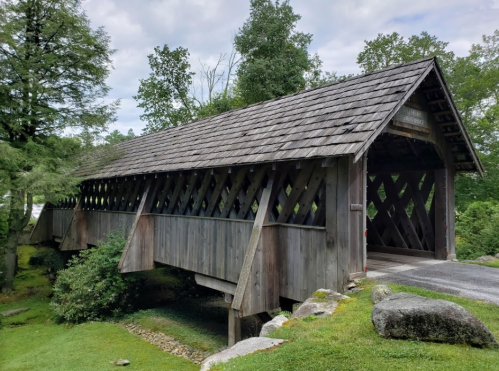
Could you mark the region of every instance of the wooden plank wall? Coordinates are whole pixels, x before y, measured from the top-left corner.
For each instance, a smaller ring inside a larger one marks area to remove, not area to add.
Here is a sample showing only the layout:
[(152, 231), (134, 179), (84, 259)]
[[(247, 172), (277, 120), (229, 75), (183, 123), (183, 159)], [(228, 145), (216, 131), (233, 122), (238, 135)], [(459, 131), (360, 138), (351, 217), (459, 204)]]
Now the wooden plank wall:
[(178, 267), (198, 273), (224, 280), (237, 283), (252, 229), (253, 225), (252, 221), (222, 219), (164, 215), (155, 214), (155, 234), (154, 261)]
[(52, 209), (52, 236), (54, 237), (63, 238), (67, 230), (72, 219), (73, 214), (74, 210), (72, 209)]
[(330, 287), (327, 282), (327, 271), (332, 268), (328, 266), (328, 256), (326, 248), (326, 232), (324, 227), (300, 227), (285, 225), (279, 225), (279, 245), (278, 254), (279, 270), (280, 296), (299, 301), (304, 301), (317, 289)]
[(109, 233), (117, 233), (118, 231), (123, 232), (125, 239), (129, 232), (130, 228), (133, 223), (135, 213), (100, 211), (85, 211), (86, 221), (87, 219), (88, 237), (88, 244), (94, 245), (98, 245), (100, 241), (105, 241)]

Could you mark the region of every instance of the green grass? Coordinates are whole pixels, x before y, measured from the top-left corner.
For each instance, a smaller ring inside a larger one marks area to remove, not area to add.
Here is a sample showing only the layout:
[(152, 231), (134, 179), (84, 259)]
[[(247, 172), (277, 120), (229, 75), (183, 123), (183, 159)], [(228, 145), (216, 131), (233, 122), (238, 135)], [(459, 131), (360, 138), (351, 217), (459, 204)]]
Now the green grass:
[(199, 367), (186, 360), (162, 351), (157, 347), (147, 343), (138, 337), (130, 334), (120, 326), (101, 323), (90, 323), (67, 328), (63, 325), (43, 324), (4, 329), (0, 330), (0, 370), (13, 371), (35, 370), (66, 371), (85, 371), (116, 370), (116, 366), (108, 363), (123, 358), (128, 359), (131, 363), (126, 370), (138, 370), (142, 371), (153, 370), (199, 370)]
[[(291, 320), (280, 329), (272, 333), (271, 337), (287, 339), (288, 342), (273, 350), (255, 353), (251, 355), (233, 360), (228, 363), (217, 365), (216, 370), (256, 371), (261, 370), (285, 371), (300, 370), (371, 370), (375, 371), (416, 370), (467, 370), (499, 370), (499, 350), (480, 349), (467, 346), (384, 339), (377, 334), (370, 320), (372, 305), (369, 296), (373, 283), (367, 282), (364, 291), (351, 295), (351, 299), (342, 302), (333, 316), (326, 318), (309, 318), (305, 321)], [(499, 338), (499, 310), (496, 306), (412, 287), (390, 286), (397, 292), (404, 292), (453, 301), (463, 306), (483, 321), (497, 338)]]
[[(191, 299), (171, 304), (166, 307), (139, 311), (127, 317), (125, 321), (136, 323), (155, 332), (162, 332), (173, 337), (182, 343), (190, 346), (204, 352), (213, 353), (226, 346), (227, 337), (214, 329), (224, 326), (227, 320), (227, 316), (226, 309), (203, 307), (203, 299)], [(212, 326), (205, 326), (211, 322)]]
[(468, 263), (473, 264), (485, 266), (496, 268), (499, 268), (499, 259), (494, 261), (488, 262), (470, 262)]
[(0, 370), (19, 371), (35, 370), (40, 371), (74, 370), (89, 371), (115, 370), (116, 366), (109, 363), (124, 357), (132, 362), (126, 370), (176, 370), (183, 371), (200, 370), (198, 366), (184, 359), (164, 352), (136, 336), (131, 334), (119, 325), (100, 323), (90, 323), (74, 326), (59, 325), (54, 322), (49, 307), (51, 288), (48, 279), (44, 276), (45, 268), (33, 268), (28, 265), (29, 256), (45, 248), (37, 249), (31, 246), (20, 246), (19, 251), (19, 261), (20, 270), (16, 276), (14, 293), (8, 296), (0, 294), (0, 312), (23, 307), (30, 308), (27, 312), (1, 319), (0, 332)]

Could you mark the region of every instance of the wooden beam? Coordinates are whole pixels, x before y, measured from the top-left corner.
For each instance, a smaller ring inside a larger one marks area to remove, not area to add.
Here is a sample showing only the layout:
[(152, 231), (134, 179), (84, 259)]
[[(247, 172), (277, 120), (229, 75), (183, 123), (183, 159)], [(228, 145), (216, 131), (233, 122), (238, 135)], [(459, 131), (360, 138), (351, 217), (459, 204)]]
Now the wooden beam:
[(238, 194), (242, 186), (245, 176), (249, 169), (247, 167), (243, 167), (238, 171), (236, 176), (233, 182), (229, 193), (220, 216), (222, 218), (226, 218), (229, 214), (232, 208)]
[(437, 87), (423, 88), (420, 90), (424, 93), (428, 93), (440, 91), (442, 90), (442, 87), (438, 86)]
[(301, 195), (305, 190), (305, 188), (309, 180), (314, 168), (313, 166), (307, 166), (306, 168), (302, 169), (299, 173), (298, 177), (294, 183), (291, 191), (284, 205), (281, 205), (282, 209), (277, 220), (278, 223), (286, 223), (292, 214)]
[(445, 169), (435, 170), (434, 200), (435, 202), (434, 208), (435, 216), (435, 258), (443, 260), (447, 259), (447, 209), (446, 174), (447, 170)]
[(381, 246), (373, 245), (367, 245), (367, 249), (368, 253), (371, 252), (377, 252), (390, 254), (394, 254), (412, 256), (428, 258), (435, 258), (435, 253), (430, 251), (420, 250), (408, 249), (396, 247)]
[(52, 235), (48, 233), (49, 223), (50, 218), (49, 215), (53, 212), (47, 209), (47, 203), (45, 203), (34, 227), (30, 234), (29, 241), (30, 244), (35, 244), (47, 241), (52, 239)]
[(438, 126), (442, 127), (453, 126), (457, 125), (457, 122), (455, 121), (449, 121), (445, 122), (436, 122)]
[(443, 98), (441, 99), (430, 100), (429, 99), (428, 104), (437, 104), (444, 103), (448, 102), (448, 99), (447, 98)]
[(434, 112), (432, 113), (436, 116), (440, 116), (449, 115), (453, 114), (452, 110), (443, 110), (445, 111)]
[(124, 250), (118, 264), (118, 268), (122, 273), (126, 273), (146, 270), (154, 268), (153, 256), (154, 236), (153, 229), (150, 224), (154, 221), (153, 217), (145, 215), (146, 207), (151, 205), (151, 178), (146, 181), (145, 189), (143, 194), (133, 223), (130, 229)]
[(454, 131), (452, 132), (445, 132), (442, 134), (446, 137), (450, 137), (455, 136), (462, 135), (462, 132), (458, 131)]
[(231, 295), (235, 295), (237, 285), (231, 282), (225, 281), (212, 277), (207, 276), (200, 274), (195, 274), (195, 280), (197, 284), (208, 288), (226, 293)]
[(191, 214), (192, 216), (196, 216), (198, 215), (208, 189), (212, 180), (212, 175), (210, 171), (206, 171), (204, 178), (198, 193), (195, 200)]
[(245, 219), (247, 214), (251, 207), (253, 203), (255, 197), (260, 187), (267, 170), (267, 167), (261, 167), (256, 173), (250, 185), (243, 201), (240, 208), (239, 212), (237, 216), (238, 219)]
[(76, 206), (75, 206), (71, 221), (61, 241), (59, 248), (62, 251), (67, 251), (82, 250), (87, 249), (87, 238), (88, 240), (87, 231), (87, 225), (85, 216), (85, 212), (82, 208), (84, 195), (82, 190), (82, 195), (79, 199)]
[(241, 270), (240, 277), (237, 286), (232, 307), (235, 310), (240, 311), (241, 309), (244, 296), (250, 277), (252, 267), (260, 237), (267, 210), (269, 206), (269, 201), (271, 192), (272, 182), (268, 182), (270, 183), (263, 191), (253, 228), (250, 238)]
[(185, 182), (185, 177), (180, 177), (180, 175), (177, 179), (176, 185), (171, 199), (170, 200), (166, 213), (167, 214), (172, 214), (175, 208), (180, 196), (180, 194)]
[(238, 311), (232, 308), (233, 300), (233, 295), (226, 295), (226, 301), (230, 303), (228, 310), (228, 346), (230, 347), (234, 345), (241, 340), (241, 320)]
[(207, 217), (211, 217), (215, 211), (215, 207), (219, 207), (219, 203), (222, 192), (226, 185), (225, 185), (228, 175), (228, 171), (226, 170), (219, 175), (217, 174), (214, 175), (216, 180), (216, 185), (209, 202), (205, 215)]

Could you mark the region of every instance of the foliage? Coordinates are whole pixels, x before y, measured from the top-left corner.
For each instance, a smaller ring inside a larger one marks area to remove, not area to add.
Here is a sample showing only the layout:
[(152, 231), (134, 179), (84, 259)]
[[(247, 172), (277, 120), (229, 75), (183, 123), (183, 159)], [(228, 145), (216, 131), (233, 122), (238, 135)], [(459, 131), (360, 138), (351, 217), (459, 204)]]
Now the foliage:
[[(275, 331), (269, 336), (289, 341), (270, 351), (258, 352), (231, 360), (227, 363), (216, 365), (212, 370), (224, 370), (253, 371), (270, 369), (274, 371), (315, 370), (345, 370), (349, 371), (360, 370), (372, 371), (425, 370), (443, 371), (450, 370), (495, 370), (499, 361), (499, 351), (447, 344), (385, 339), (378, 335), (371, 322), (371, 313), (373, 305), (370, 299), (371, 289), (374, 283), (368, 282), (361, 292), (349, 295), (351, 299), (340, 302), (334, 314), (325, 318), (317, 318), (313, 321), (291, 320)], [(391, 285), (394, 291), (412, 293), (436, 299), (448, 300), (463, 306), (482, 321), (497, 338), (499, 335), (499, 323), (497, 319), (497, 306), (490, 304), (438, 293), (413, 287)]]
[(305, 88), (306, 82), (304, 74), (313, 67), (312, 59), (308, 54), (307, 49), (311, 42), (313, 35), (295, 31), (296, 25), (301, 16), (293, 12), (288, 0), (283, 2), (268, 0), (251, 0), (250, 16), (234, 38), (235, 49), (240, 53), (242, 60), (237, 71), (237, 86), (238, 92), (246, 104), (251, 104), (296, 92)]
[(118, 317), (131, 310), (133, 301), (137, 295), (139, 280), (135, 274), (121, 275), (117, 268), (125, 243), (124, 238), (117, 235), (110, 235), (107, 242), (96, 248), (83, 251), (69, 262), (67, 269), (60, 271), (54, 287), (54, 294), (51, 306), (57, 317), (68, 322), (76, 323), (104, 318), (110, 316)]
[(42, 267), (46, 267), (49, 272), (55, 273), (63, 269), (65, 265), (64, 260), (60, 252), (54, 249), (49, 249), (47, 250), (41, 251), (34, 254), (29, 257), (29, 265), (36, 268)]
[(126, 135), (121, 133), (117, 130), (111, 131), (108, 135), (104, 137), (104, 140), (109, 144), (114, 144), (134, 138), (135, 136), (133, 129), (129, 129)]
[(499, 252), (499, 237), (497, 234), (497, 227), (499, 224), (499, 204), (496, 202), (488, 202), (478, 201), (469, 205), (465, 212), (458, 216), (456, 223), (456, 251), (459, 259), (474, 259), (480, 256), (487, 255), (494, 255)]
[(104, 99), (110, 88), (105, 84), (111, 65), (110, 39), (102, 28), (92, 29), (79, 0), (4, 0), (0, 5), (0, 187), (9, 189), (9, 226), (4, 251), (2, 291), (12, 290), (15, 262), (15, 255), (20, 233), (29, 221), (34, 194), (57, 198), (74, 190), (74, 184), (78, 181), (69, 177), (69, 170), (75, 165), (69, 160), (79, 153), (79, 142), (74, 139), (59, 137), (66, 129), (95, 131), (104, 130), (108, 122), (113, 120), (119, 102), (105, 103)]
[(448, 71), (452, 66), (454, 62), (454, 53), (446, 51), (449, 42), (439, 41), (436, 36), (431, 36), (428, 32), (424, 31), (419, 35), (414, 35), (406, 40), (401, 35), (396, 32), (389, 34), (378, 34), (376, 39), (369, 41), (365, 41), (364, 50), (358, 55), (357, 62), (362, 68), (364, 72), (368, 72), (389, 67), (396, 64), (408, 62), (428, 57), (436, 56), (439, 60), (440, 64), (444, 71)]
[(193, 113), (190, 107), (193, 105), (192, 100), (189, 95), (189, 91), (194, 73), (190, 72), (189, 51), (181, 46), (171, 51), (168, 45), (164, 45), (162, 49), (156, 46), (153, 54), (148, 55), (149, 64), (152, 71), (147, 79), (141, 79), (138, 94), (134, 97), (139, 103), (137, 106), (144, 109), (144, 114), (139, 117), (147, 123), (143, 133), (148, 133), (160, 130), (165, 128), (180, 125), (193, 119)]

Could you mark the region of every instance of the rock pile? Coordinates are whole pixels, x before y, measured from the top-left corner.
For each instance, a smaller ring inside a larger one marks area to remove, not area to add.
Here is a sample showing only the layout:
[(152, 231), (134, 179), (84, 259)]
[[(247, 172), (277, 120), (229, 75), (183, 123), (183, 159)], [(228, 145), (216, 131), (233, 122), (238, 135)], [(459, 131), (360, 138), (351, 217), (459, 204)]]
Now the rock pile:
[(150, 343), (157, 346), (164, 351), (191, 361), (196, 364), (201, 364), (204, 359), (209, 356), (209, 353), (200, 352), (187, 345), (182, 344), (172, 337), (160, 332), (154, 332), (136, 324), (125, 324), (124, 327), (131, 333), (139, 336)]

